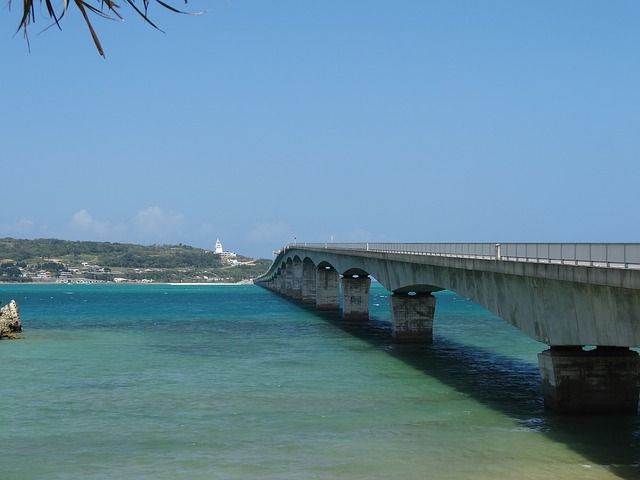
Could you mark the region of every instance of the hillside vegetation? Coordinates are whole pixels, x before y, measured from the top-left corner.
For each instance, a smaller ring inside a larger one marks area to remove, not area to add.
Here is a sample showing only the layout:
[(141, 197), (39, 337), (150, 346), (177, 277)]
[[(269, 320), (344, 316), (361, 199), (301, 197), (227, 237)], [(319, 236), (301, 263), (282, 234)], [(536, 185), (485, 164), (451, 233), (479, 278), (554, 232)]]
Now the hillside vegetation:
[(50, 239), (27, 240), (8, 238), (2, 238), (0, 242), (0, 281), (30, 281), (49, 277), (53, 279), (66, 278), (70, 280), (77, 278), (111, 281), (115, 278), (133, 280), (164, 281), (168, 282), (195, 281), (215, 282), (220, 281), (239, 281), (254, 278), (264, 272), (270, 264), (270, 260), (256, 260), (238, 255), (234, 263), (225, 262), (221, 257), (203, 249), (181, 244), (175, 245), (156, 245), (146, 246), (134, 244)]

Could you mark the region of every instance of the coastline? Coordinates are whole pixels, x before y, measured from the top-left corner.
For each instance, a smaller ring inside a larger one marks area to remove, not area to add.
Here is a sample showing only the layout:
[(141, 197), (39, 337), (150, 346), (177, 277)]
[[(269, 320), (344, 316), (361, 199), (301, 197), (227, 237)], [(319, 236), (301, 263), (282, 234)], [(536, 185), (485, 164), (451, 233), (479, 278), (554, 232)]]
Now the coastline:
[[(157, 285), (184, 286), (235, 286), (252, 285), (255, 283), (252, 281), (242, 281), (238, 282), (183, 282), (161, 283), (155, 283)], [(154, 283), (149, 283), (149, 285), (153, 285)]]
[(48, 285), (46, 286), (57, 285), (65, 286), (74, 285), (157, 285), (180, 286), (235, 286), (252, 285), (254, 284), (253, 280), (244, 280), (239, 282), (110, 282), (104, 281), (82, 282), (45, 282), (41, 281), (35, 282), (0, 282), (0, 286), (5, 285)]

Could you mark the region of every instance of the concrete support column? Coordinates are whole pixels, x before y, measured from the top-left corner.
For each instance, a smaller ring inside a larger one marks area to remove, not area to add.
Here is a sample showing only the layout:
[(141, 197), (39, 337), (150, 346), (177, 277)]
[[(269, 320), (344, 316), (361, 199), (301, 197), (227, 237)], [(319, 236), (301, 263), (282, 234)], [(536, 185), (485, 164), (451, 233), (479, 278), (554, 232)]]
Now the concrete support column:
[(303, 262), (302, 275), (302, 302), (306, 304), (314, 304), (316, 301), (316, 269), (314, 264), (309, 262)]
[(274, 286), (274, 290), (280, 294), (282, 294), (284, 290), (284, 274), (282, 273), (276, 277), (275, 280)]
[(343, 310), (342, 315), (344, 319), (361, 319), (368, 320), (369, 316), (368, 310), (369, 300), (369, 292), (371, 281), (369, 275), (361, 275), (355, 276), (351, 275), (342, 277), (343, 297)]
[(292, 265), (293, 265), (292, 274), (292, 293), (291, 295), (293, 299), (298, 300), (302, 300), (302, 285), (303, 267), (301, 261), (294, 261)]
[(339, 276), (336, 270), (330, 267), (328, 268), (321, 267), (316, 272), (316, 297), (315, 301), (316, 309), (321, 310), (335, 310), (339, 309)]
[(433, 329), (433, 321), (435, 312), (436, 298), (429, 293), (416, 293), (414, 296), (407, 293), (394, 293), (391, 297), (392, 323), (392, 337), (394, 343), (418, 343), (431, 344), (433, 339), (432, 331)]
[(625, 347), (599, 347), (594, 350), (584, 351), (580, 346), (552, 347), (538, 355), (545, 403), (546, 407), (559, 412), (570, 413), (637, 413), (640, 381), (640, 357), (638, 353)]
[(284, 289), (283, 294), (288, 297), (293, 297), (293, 268), (289, 266), (284, 270)]

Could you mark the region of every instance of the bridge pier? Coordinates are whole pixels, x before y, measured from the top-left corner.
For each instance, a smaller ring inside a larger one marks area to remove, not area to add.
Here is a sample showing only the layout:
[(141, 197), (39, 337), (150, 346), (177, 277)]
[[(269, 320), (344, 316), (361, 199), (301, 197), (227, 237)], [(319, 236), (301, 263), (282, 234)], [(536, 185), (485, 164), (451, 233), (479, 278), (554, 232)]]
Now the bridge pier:
[(354, 320), (369, 320), (369, 315), (368, 307), (369, 305), (369, 292), (371, 281), (369, 275), (344, 275), (342, 279), (343, 295), (343, 310), (342, 315), (343, 319)]
[(335, 310), (339, 309), (339, 276), (336, 270), (332, 267), (322, 267), (322, 266), (316, 270), (316, 290), (315, 307), (319, 310)]
[(594, 350), (585, 351), (579, 346), (552, 347), (538, 355), (545, 403), (546, 407), (562, 413), (637, 413), (640, 388), (640, 355), (626, 347), (598, 347)]
[(293, 296), (293, 273), (292, 262), (288, 262), (288, 266), (284, 271), (284, 290), (282, 293), (286, 296), (292, 298)]
[(302, 299), (302, 291), (303, 271), (303, 267), (302, 262), (296, 257), (292, 264), (292, 281), (291, 296), (293, 299), (301, 301)]
[(313, 263), (304, 261), (302, 265), (302, 286), (301, 299), (303, 303), (308, 304), (314, 304), (316, 301), (316, 269)]
[(428, 292), (420, 292), (413, 294), (397, 292), (391, 296), (392, 323), (392, 337), (394, 343), (418, 343), (431, 344), (433, 340), (432, 332), (433, 328), (433, 322), (435, 311), (436, 298)]

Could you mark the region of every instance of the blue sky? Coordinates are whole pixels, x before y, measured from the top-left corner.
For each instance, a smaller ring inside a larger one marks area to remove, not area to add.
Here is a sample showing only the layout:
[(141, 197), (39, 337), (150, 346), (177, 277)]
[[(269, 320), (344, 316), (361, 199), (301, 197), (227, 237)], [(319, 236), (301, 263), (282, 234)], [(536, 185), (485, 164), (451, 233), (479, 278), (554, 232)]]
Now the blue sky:
[(0, 236), (27, 238), (49, 237), (146, 243), (184, 243), (211, 249), (217, 236), (228, 249), (255, 256), (270, 256), (272, 250), (296, 237), (300, 241), (463, 241), (640, 241), (640, 3), (635, 0), (497, 1), (347, 1), (191, 0), (187, 8), (207, 11), (200, 17), (173, 16), (156, 9), (154, 17), (167, 34), (154, 31), (124, 7), (126, 22), (94, 21), (108, 58), (99, 57), (77, 11), (71, 11), (60, 32), (54, 29), (37, 35), (49, 22), (41, 15), (31, 30), (31, 54), (20, 36), (12, 37), (19, 20), (19, 2), (0, 12), (2, 74), (0, 78), (0, 163), (2, 174)]

